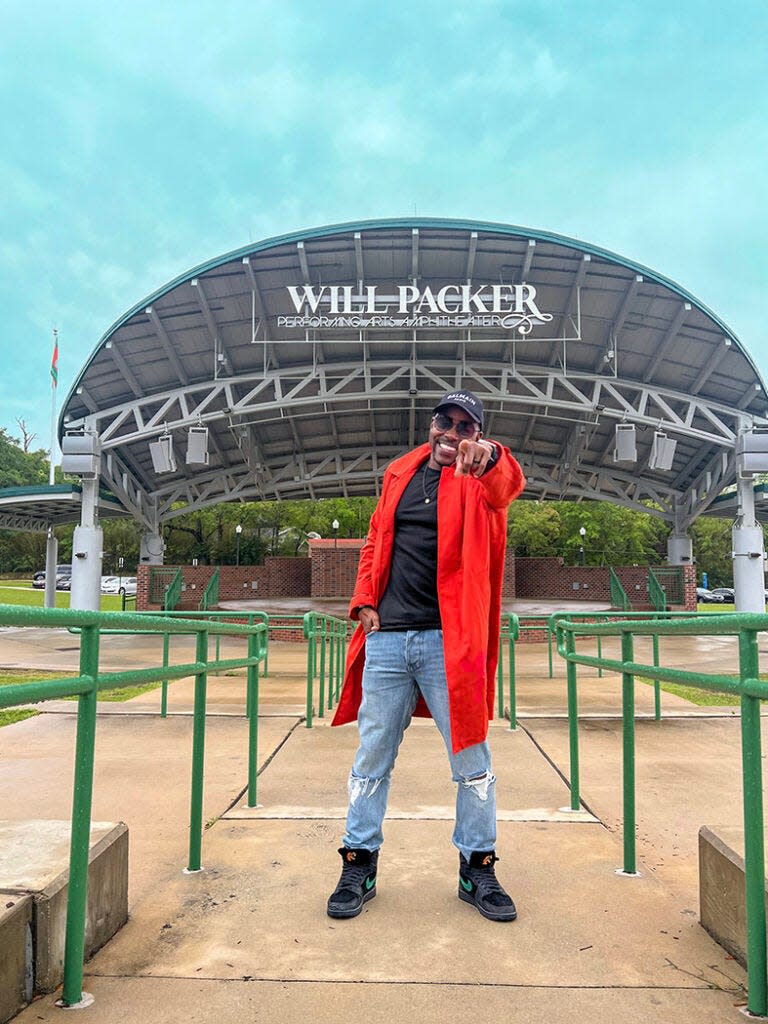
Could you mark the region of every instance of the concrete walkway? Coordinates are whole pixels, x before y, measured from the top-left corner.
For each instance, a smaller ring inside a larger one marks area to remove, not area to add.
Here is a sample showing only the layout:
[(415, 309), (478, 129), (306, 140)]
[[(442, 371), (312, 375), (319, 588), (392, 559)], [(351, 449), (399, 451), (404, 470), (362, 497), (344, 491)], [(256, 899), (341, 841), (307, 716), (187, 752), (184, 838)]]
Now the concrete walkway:
[[(543, 644), (518, 647), (520, 729), (495, 721), (490, 733), (498, 782), (500, 877), (516, 899), (521, 916), (511, 925), (489, 923), (456, 897), (457, 855), (450, 843), (454, 796), (442, 745), (431, 721), (415, 721), (406, 735), (394, 779), (376, 897), (355, 921), (331, 921), (323, 908), (338, 875), (346, 779), (357, 738), (354, 726), (332, 729), (321, 719), (311, 731), (303, 723), (305, 647), (274, 643), (261, 693), (259, 808), (245, 808), (246, 748), (242, 674), (210, 679), (202, 874), (184, 876), (188, 818), (192, 684), (185, 679), (170, 686), (170, 718), (160, 720), (158, 690), (123, 705), (100, 704), (93, 817), (98, 820), (123, 820), (130, 826), (130, 922), (87, 964), (85, 986), (97, 1001), (82, 1014), (94, 1024), (131, 1020), (175, 1021), (367, 1021), (520, 1020), (534, 1024), (598, 1014), (645, 1024), (739, 1021), (745, 973), (698, 925), (696, 837), (701, 824), (718, 831), (740, 827), (739, 724), (730, 709), (699, 709), (665, 694), (663, 722), (644, 717), (637, 726), (639, 879), (616, 874), (621, 865), (621, 739), (619, 678), (584, 670), (580, 678), (582, 789), (585, 810), (568, 813), (568, 748), (563, 665), (549, 681)], [(72, 703), (57, 702), (44, 714), (0, 731), (0, 818), (66, 818), (70, 808), (74, 719)], [(0, 633), (0, 664), (76, 668), (77, 640), (69, 634), (8, 630)], [(676, 638), (665, 660), (732, 671), (736, 646), (715, 638), (700, 643)], [(150, 664), (157, 659), (158, 641), (108, 637), (101, 656), (104, 667)], [(52, 999), (45, 996), (20, 1014), (22, 1024), (61, 1019)], [(654, 691), (638, 683), (638, 710), (651, 715)], [(186, 639), (174, 640), (174, 660), (187, 660)]]

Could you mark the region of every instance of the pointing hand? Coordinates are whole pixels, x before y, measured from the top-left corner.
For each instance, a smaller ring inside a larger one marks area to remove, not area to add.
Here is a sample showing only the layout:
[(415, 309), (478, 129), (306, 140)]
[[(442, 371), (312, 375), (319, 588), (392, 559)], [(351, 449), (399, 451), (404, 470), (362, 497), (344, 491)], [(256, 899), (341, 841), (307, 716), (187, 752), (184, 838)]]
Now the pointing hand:
[(458, 453), (455, 465), (456, 476), (472, 475), (477, 478), (481, 476), (485, 471), (493, 453), (494, 447), (491, 442), (483, 440), (472, 440), (464, 439), (459, 444)]

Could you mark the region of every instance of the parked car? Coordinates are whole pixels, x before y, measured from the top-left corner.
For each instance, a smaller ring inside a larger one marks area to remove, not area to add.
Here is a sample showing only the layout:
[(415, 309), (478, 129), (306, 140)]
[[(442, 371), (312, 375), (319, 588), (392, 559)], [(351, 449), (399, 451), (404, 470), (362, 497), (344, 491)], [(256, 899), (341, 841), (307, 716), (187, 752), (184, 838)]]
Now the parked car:
[(119, 576), (113, 576), (111, 577), (102, 577), (102, 584), (101, 589), (103, 594), (122, 594), (135, 595), (137, 591), (137, 582), (135, 577)]
[(724, 603), (735, 603), (735, 594), (733, 588), (724, 587), (722, 588), (716, 588), (712, 590), (712, 593), (716, 595), (720, 595)]
[(723, 598), (721, 594), (714, 592), (702, 587), (697, 587), (696, 590), (697, 598), (697, 602), (702, 603), (723, 603)]
[[(71, 577), (72, 567), (68, 564), (60, 564), (56, 566), (56, 589), (70, 589), (61, 586), (62, 581)], [(44, 589), (45, 585), (45, 578), (46, 574), (45, 570), (40, 570), (35, 572), (33, 577), (32, 586), (37, 589)]]

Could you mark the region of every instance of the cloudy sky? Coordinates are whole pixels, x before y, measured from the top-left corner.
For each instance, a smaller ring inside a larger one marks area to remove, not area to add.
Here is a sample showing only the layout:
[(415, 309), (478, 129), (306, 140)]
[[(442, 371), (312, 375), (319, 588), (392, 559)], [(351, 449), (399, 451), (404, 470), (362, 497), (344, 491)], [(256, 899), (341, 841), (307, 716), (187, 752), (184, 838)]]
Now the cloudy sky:
[(193, 265), (270, 235), (342, 221), (414, 215), (498, 221), (566, 234), (615, 251), (679, 282), (727, 322), (768, 377), (768, 333), (765, 326), (768, 132), (765, 46), (768, 6), (761, 0), (731, 5), (700, 0), (628, 2), (521, 0), (394, 0), (384, 5), (316, 0), (59, 1), (5, 0), (0, 7), (0, 340), (2, 355), (0, 424), (16, 434), (18, 416), (49, 445), (51, 330), (60, 331), (60, 398), (105, 330), (134, 303)]

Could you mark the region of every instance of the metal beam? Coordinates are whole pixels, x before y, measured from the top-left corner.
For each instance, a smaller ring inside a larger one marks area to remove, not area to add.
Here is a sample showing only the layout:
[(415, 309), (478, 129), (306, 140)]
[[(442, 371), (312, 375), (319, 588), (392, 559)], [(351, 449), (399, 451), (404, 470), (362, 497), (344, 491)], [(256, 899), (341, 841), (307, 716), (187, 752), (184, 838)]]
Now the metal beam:
[(220, 332), (204, 289), (203, 282), (197, 278), (191, 280), (191, 286), (195, 289), (204, 318), (207, 325), (214, 352), (215, 372), (219, 372), (222, 366), (231, 372), (233, 368), (230, 356), (224, 343), (220, 336)]
[(176, 353), (163, 324), (154, 307), (150, 306), (144, 309), (154, 327), (162, 348), (171, 365), (178, 380), (185, 385), (189, 383), (189, 378), (183, 366)]
[(658, 345), (656, 352), (648, 366), (645, 376), (648, 381), (652, 380), (659, 366), (667, 354), (670, 347), (692, 307), (690, 303), (684, 302), (679, 307), (664, 337)]
[(469, 236), (466, 269), (465, 276), (468, 283), (470, 283), (474, 274), (474, 269), (476, 256), (478, 237), (478, 232), (472, 231)]
[[(124, 445), (138, 438), (156, 436), (167, 424), (169, 429), (214, 422), (231, 413), (237, 415), (264, 414), (270, 418), (289, 405), (297, 416), (303, 409), (332, 401), (337, 410), (353, 408), (365, 399), (378, 403), (407, 397), (414, 368), (422, 396), (429, 389), (436, 395), (462, 381), (454, 362), (420, 357), (414, 365), (382, 358), (373, 363), (377, 372), (366, 381), (366, 367), (356, 360), (334, 365), (339, 377), (321, 392), (316, 367), (311, 364), (235, 379), (242, 394), (235, 395), (233, 382), (207, 381), (97, 411), (92, 416), (106, 447)], [(493, 400), (501, 410), (514, 408), (522, 414), (535, 407), (580, 414), (588, 412), (605, 420), (623, 419), (708, 442), (730, 446), (735, 438), (734, 408), (663, 388), (588, 374), (565, 374), (554, 369), (520, 365), (504, 390), (499, 385), (498, 364), (482, 362), (466, 368), (465, 381), (487, 400)], [(110, 437), (110, 426), (117, 417), (125, 417), (126, 409), (135, 414), (136, 428)], [(185, 401), (190, 412), (174, 416), (174, 408), (182, 409)], [(707, 428), (697, 425), (706, 418)]]
[(706, 382), (719, 366), (722, 361), (730, 350), (732, 343), (729, 338), (724, 336), (722, 346), (717, 349), (713, 356), (705, 361), (699, 373), (691, 386), (690, 390), (692, 394), (698, 394)]
[(355, 258), (357, 278), (361, 284), (365, 279), (362, 240), (361, 232), (354, 232), (354, 240)]
[(110, 354), (118, 371), (136, 397), (139, 398), (144, 394), (144, 390), (131, 370), (114, 340), (110, 340), (105, 343), (105, 348)]
[(640, 284), (643, 282), (643, 276), (638, 274), (633, 277), (628, 286), (621, 306), (617, 315), (613, 323), (613, 329), (614, 335), (618, 336), (623, 327), (625, 321)]
[(419, 232), (418, 228), (413, 228), (412, 233), (411, 275), (415, 283), (419, 276)]
[(297, 252), (302, 276), (304, 284), (310, 284), (311, 281), (304, 242), (300, 240), (297, 244)]
[(525, 250), (518, 283), (524, 283), (530, 271), (535, 253), (536, 241), (533, 239), (529, 239)]

